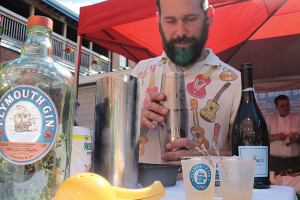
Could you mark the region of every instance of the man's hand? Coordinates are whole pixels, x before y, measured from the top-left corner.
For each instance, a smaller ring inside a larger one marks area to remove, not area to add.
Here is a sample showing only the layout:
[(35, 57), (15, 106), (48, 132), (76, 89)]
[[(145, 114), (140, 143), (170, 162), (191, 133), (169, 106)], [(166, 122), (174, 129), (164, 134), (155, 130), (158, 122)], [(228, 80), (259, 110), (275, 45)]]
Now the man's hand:
[[(195, 148), (197, 147), (200, 149), (202, 149), (201, 145), (198, 143), (194, 141), (190, 140), (186, 138), (179, 138), (167, 144), (167, 149), (171, 151), (162, 154), (162, 160), (165, 160), (165, 163), (168, 164), (181, 165), (181, 163), (180, 159), (185, 156), (202, 156), (204, 155)], [(220, 156), (231, 156), (232, 154), (231, 152), (227, 151), (220, 151)], [(217, 154), (214, 149), (207, 149), (208, 154), (214, 156), (218, 155)]]
[(271, 142), (277, 140), (281, 140), (281, 141), (286, 139), (287, 135), (281, 132), (282, 133), (274, 134), (270, 134), (270, 140)]
[(150, 129), (154, 130), (158, 127), (151, 121), (157, 121), (155, 122), (161, 123), (165, 121), (165, 117), (168, 112), (168, 109), (163, 106), (159, 104), (159, 102), (165, 99), (165, 95), (161, 93), (152, 93), (150, 96), (150, 102), (142, 108), (141, 113), (141, 128), (146, 127)]
[[(179, 138), (167, 144), (167, 149), (171, 151), (162, 154), (161, 159), (165, 161), (164, 163), (166, 164), (181, 165), (181, 158), (185, 156), (203, 156), (203, 154), (196, 149), (197, 147), (201, 149), (202, 149), (200, 144), (194, 141), (190, 140), (186, 138)], [(231, 156), (232, 154), (231, 152), (227, 151), (221, 151), (219, 152), (220, 156)], [(208, 149), (207, 151), (209, 155), (215, 156), (217, 155), (214, 149)], [(183, 178), (182, 172), (179, 172), (177, 178), (178, 180), (182, 180)]]
[(291, 132), (289, 136), (292, 141), (295, 142), (299, 143), (300, 141), (300, 133)]
[(277, 136), (277, 140), (285, 140), (287, 136), (287, 135), (281, 132), (281, 134), (280, 132)]

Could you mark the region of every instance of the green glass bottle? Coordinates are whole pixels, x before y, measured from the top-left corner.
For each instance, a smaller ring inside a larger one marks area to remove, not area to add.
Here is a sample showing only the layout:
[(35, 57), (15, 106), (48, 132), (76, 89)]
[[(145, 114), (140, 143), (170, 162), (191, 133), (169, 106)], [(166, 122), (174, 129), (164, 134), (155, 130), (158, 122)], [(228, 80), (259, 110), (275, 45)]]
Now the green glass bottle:
[(252, 65), (249, 63), (245, 63), (241, 65), (242, 94), (240, 105), (235, 118), (233, 126), (232, 135), (232, 151), (233, 155), (237, 155), (243, 157), (252, 156), (256, 156), (256, 165), (254, 183), (254, 188), (259, 189), (265, 189), (270, 187), (269, 157), (270, 151), (269, 132), (264, 118), (256, 101), (253, 87), (252, 72)]
[(16, 199), (53, 199), (58, 188), (69, 175), (71, 152), (71, 139), (72, 129), (74, 122), (74, 115), (76, 92), (76, 88), (72, 74), (65, 68), (54, 62), (52, 58), (53, 51), (51, 41), (53, 23), (51, 19), (41, 16), (32, 16), (28, 18), (27, 31), (27, 39), (22, 48), (20, 58), (11, 61), (4, 64), (0, 67), (0, 193), (1, 199), (15, 200)]

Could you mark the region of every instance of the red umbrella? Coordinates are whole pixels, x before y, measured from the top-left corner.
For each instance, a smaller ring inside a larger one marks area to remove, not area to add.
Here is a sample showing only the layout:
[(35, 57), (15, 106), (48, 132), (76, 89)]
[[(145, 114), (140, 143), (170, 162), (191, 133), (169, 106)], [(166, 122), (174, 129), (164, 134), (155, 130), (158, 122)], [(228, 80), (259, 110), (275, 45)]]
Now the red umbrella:
[[(244, 62), (249, 62), (253, 64), (254, 68), (254, 79), (260, 79), (272, 78), (295, 75), (300, 75), (300, 67), (296, 67), (300, 60), (300, 56), (296, 56), (296, 53), (300, 52), (300, 43), (299, 39), (300, 29), (300, 7), (299, 0), (211, 0), (210, 3), (215, 9), (214, 21), (210, 29), (209, 38), (206, 47), (211, 48), (224, 61), (237, 68)], [(140, 60), (157, 56), (162, 53), (161, 39), (159, 33), (155, 16), (156, 10), (155, 0), (110, 0), (82, 8), (81, 7), (79, 19), (78, 34), (84, 38), (112, 51), (120, 54), (136, 62)], [(285, 66), (289, 66), (289, 71)], [(294, 44), (298, 41), (298, 45)]]

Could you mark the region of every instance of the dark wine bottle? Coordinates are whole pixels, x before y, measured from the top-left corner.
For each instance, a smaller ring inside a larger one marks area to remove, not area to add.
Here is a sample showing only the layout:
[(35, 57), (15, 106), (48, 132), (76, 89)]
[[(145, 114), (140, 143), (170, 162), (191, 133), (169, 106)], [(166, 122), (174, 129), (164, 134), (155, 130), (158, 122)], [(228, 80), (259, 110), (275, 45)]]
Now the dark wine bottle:
[(240, 105), (235, 118), (232, 131), (232, 151), (233, 155), (244, 157), (251, 156), (256, 156), (256, 165), (254, 183), (254, 188), (261, 189), (269, 188), (270, 186), (269, 163), (270, 145), (268, 129), (266, 123), (262, 114), (256, 101), (253, 87), (252, 74), (252, 67), (250, 63), (245, 63), (241, 65), (242, 94)]

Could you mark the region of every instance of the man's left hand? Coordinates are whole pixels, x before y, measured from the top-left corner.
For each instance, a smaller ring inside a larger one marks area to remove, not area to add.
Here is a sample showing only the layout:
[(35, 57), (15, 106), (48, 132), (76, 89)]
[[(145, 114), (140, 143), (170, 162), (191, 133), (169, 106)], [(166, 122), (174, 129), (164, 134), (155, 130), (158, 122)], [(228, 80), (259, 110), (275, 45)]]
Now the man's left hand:
[(289, 136), (290, 138), (293, 142), (298, 142), (299, 144), (300, 140), (300, 133), (298, 133), (292, 132), (292, 134), (291, 132)]
[[(180, 165), (181, 163), (180, 161), (182, 157), (189, 156), (202, 156), (204, 155), (195, 148), (197, 147), (201, 149), (202, 149), (201, 145), (198, 143), (194, 141), (190, 140), (186, 138), (179, 138), (167, 144), (167, 146), (166, 146), (169, 151), (163, 154), (162, 155), (162, 160), (164, 160), (166, 164), (175, 164)], [(212, 149), (207, 149), (208, 154), (213, 156), (217, 156), (216, 150)], [(221, 156), (232, 156), (231, 152), (227, 151), (223, 151), (219, 152)]]

